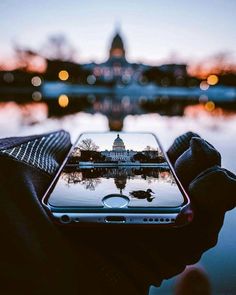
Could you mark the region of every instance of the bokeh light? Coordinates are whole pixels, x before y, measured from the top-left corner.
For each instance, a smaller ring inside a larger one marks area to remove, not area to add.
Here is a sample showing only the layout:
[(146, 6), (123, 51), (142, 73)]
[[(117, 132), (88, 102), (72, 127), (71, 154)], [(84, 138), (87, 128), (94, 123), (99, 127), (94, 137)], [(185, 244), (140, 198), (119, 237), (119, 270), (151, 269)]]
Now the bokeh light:
[(38, 76), (34, 76), (31, 80), (32, 85), (36, 87), (40, 86), (42, 82), (41, 78)]
[(206, 91), (204, 90), (208, 90), (209, 86), (210, 85), (206, 82), (208, 81), (202, 81), (200, 84), (200, 89)]
[(210, 112), (214, 110), (215, 108), (215, 103), (212, 101), (208, 101), (205, 105), (205, 109)]
[(65, 70), (61, 70), (58, 74), (59, 79), (63, 81), (64, 81), (68, 80), (69, 76), (69, 73)]
[(95, 84), (96, 80), (96, 77), (93, 75), (89, 75), (87, 78), (87, 82), (90, 86), (91, 85)]
[(63, 94), (61, 95), (60, 95), (58, 99), (58, 104), (61, 105), (59, 106), (63, 108), (67, 107), (69, 103), (69, 99), (67, 95)]
[(8, 83), (12, 83), (14, 80), (14, 75), (12, 73), (8, 72), (3, 75), (3, 80)]
[(219, 80), (218, 76), (214, 75), (209, 75), (207, 79), (207, 83), (210, 85), (216, 85), (217, 84)]
[(40, 101), (42, 99), (42, 95), (41, 92), (37, 91), (34, 91), (32, 94), (32, 99), (35, 101)]

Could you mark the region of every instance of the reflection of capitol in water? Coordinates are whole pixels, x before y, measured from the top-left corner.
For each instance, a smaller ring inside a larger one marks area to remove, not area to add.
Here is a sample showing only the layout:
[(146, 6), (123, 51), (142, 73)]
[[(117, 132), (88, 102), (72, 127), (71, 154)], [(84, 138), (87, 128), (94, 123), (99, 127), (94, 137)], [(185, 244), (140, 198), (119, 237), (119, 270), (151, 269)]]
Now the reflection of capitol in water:
[(137, 152), (132, 150), (126, 150), (125, 145), (123, 141), (118, 134), (116, 139), (115, 139), (113, 143), (112, 150), (108, 151), (109, 150), (102, 151), (101, 154), (105, 156), (108, 159), (114, 161), (130, 162), (135, 154), (137, 154)]
[(168, 183), (172, 185), (176, 184), (172, 174), (165, 168), (129, 168), (103, 168), (83, 169), (79, 169), (75, 171), (71, 172), (67, 172), (62, 174), (63, 178), (68, 185), (79, 183), (83, 185), (87, 189), (92, 191), (96, 189), (97, 186), (102, 185), (105, 180), (109, 179), (114, 179), (114, 184), (121, 194), (123, 190), (127, 187), (127, 184), (134, 180), (145, 180), (149, 186), (153, 182), (164, 183)]

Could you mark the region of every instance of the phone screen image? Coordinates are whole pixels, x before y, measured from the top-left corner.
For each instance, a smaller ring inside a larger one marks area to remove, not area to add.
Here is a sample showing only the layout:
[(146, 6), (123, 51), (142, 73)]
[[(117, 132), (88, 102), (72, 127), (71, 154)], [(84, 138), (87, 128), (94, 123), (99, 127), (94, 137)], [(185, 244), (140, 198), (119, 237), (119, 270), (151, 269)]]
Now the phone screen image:
[[(107, 195), (122, 196), (128, 201), (124, 204), (128, 208), (180, 207), (184, 202), (184, 198), (167, 161), (154, 135), (149, 133), (120, 133), (111, 132), (107, 133), (85, 133), (80, 136), (73, 148), (54, 188), (48, 200), (49, 205), (55, 207), (62, 207), (93, 208), (116, 207), (111, 204), (106, 204), (105, 200)], [(122, 208), (122, 203), (117, 207)]]

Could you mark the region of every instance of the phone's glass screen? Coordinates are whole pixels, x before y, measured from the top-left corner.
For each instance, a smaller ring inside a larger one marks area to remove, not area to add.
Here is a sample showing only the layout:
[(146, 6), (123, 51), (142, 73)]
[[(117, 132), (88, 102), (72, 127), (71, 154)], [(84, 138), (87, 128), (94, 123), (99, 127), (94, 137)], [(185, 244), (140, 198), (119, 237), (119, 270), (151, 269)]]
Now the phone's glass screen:
[(182, 205), (184, 201), (183, 197), (167, 162), (155, 137), (149, 133), (111, 133), (85, 133), (81, 135), (69, 157), (69, 158), (60, 175), (59, 179), (52, 192), (48, 201), (51, 206), (58, 207), (87, 207), (104, 208), (104, 197), (111, 195), (118, 196), (125, 196), (128, 200), (127, 207), (177, 207)]

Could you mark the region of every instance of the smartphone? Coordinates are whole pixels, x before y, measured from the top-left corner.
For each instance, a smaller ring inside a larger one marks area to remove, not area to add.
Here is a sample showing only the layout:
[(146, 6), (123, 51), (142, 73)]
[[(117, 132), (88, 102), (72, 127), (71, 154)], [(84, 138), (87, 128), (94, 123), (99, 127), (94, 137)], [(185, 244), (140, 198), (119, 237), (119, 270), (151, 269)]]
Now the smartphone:
[(156, 136), (151, 133), (129, 133), (123, 132), (117, 133), (113, 132), (99, 133), (82, 133), (67, 156), (42, 201), (45, 206), (59, 223), (64, 224), (99, 223), (107, 224), (111, 223), (128, 224), (152, 224), (170, 226), (179, 226), (188, 223), (192, 218), (189, 198), (178, 179), (167, 157)]

